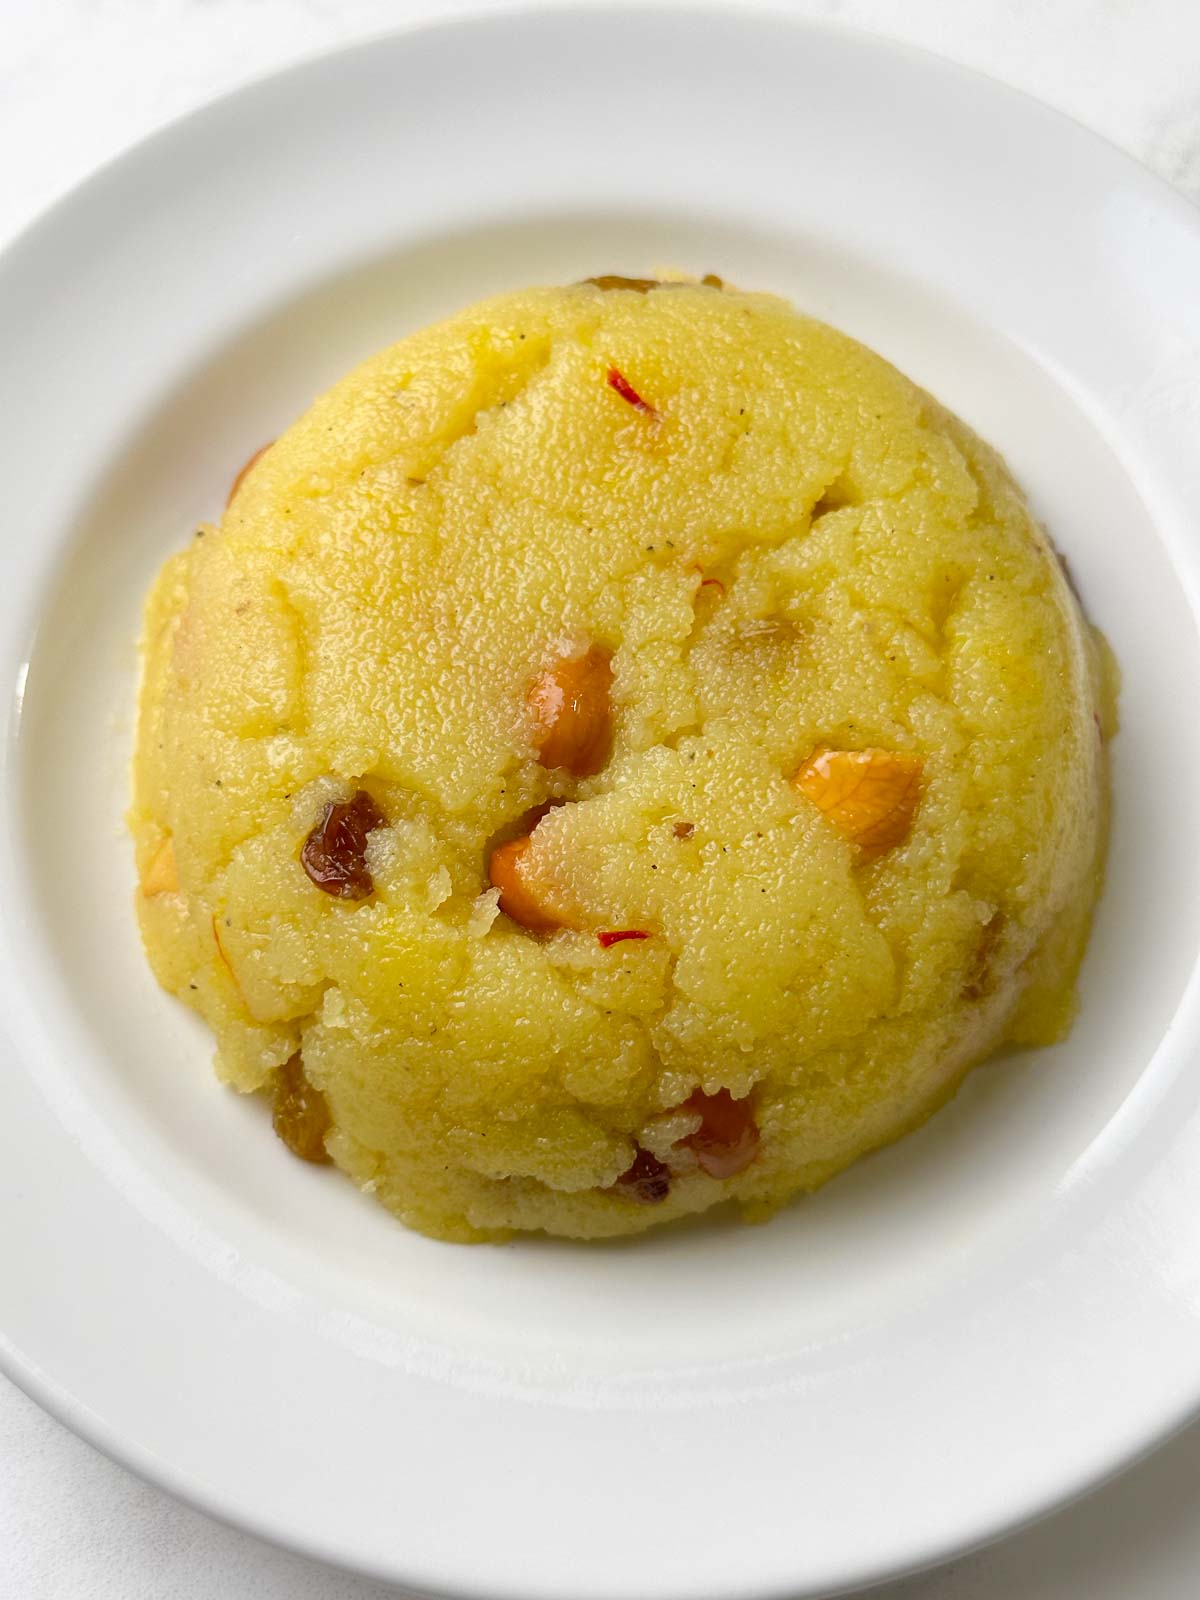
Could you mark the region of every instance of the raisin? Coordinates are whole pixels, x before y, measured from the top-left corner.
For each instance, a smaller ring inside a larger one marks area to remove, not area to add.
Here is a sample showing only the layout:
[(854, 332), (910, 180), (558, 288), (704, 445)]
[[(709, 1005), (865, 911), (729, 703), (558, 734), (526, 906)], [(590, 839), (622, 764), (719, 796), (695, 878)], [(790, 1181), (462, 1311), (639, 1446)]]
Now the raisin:
[(303, 1070), (301, 1058), (298, 1053), (277, 1071), (274, 1085), (273, 1126), (277, 1135), (292, 1153), (301, 1159), (314, 1164), (329, 1164), (331, 1160), (323, 1139), (333, 1124), (325, 1097), (307, 1078)]
[(629, 1167), (620, 1176), (615, 1187), (618, 1192), (641, 1203), (656, 1204), (666, 1199), (669, 1193), (671, 1176), (669, 1168), (649, 1151), (637, 1145), (635, 1158)]
[(759, 1147), (760, 1137), (748, 1100), (736, 1100), (727, 1088), (710, 1095), (698, 1088), (686, 1102), (686, 1109), (699, 1114), (702, 1120), (699, 1128), (680, 1142), (694, 1153), (701, 1167), (709, 1176), (728, 1179), (744, 1170), (754, 1158)]
[(659, 287), (659, 279), (633, 278), (610, 274), (604, 274), (585, 279), (583, 282), (603, 290), (629, 290), (639, 293), (647, 293)]
[[(692, 279), (666, 280), (647, 278), (634, 278), (613, 274), (603, 274), (583, 279), (582, 283), (606, 290), (628, 290), (639, 293), (647, 293), (657, 289), (672, 289), (692, 287)], [(715, 273), (706, 273), (700, 281), (701, 285), (721, 289), (725, 287), (724, 281)]]
[(371, 895), (374, 885), (365, 861), (367, 835), (374, 829), (384, 825), (386, 820), (373, 799), (366, 791), (360, 789), (350, 801), (329, 803), (304, 842), (300, 857), (305, 872), (316, 886), (332, 896), (348, 900), (359, 900)]

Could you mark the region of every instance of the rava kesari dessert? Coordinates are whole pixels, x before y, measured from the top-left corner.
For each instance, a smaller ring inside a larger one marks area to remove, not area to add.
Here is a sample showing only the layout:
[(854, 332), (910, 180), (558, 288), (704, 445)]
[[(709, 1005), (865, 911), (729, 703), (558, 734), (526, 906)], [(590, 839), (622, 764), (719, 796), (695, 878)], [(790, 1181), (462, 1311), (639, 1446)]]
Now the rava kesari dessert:
[(222, 517), (165, 566), (148, 603), (133, 816), (144, 940), (158, 979), (210, 1022), (224, 1080), (272, 1098), (276, 1129), (299, 1156), (333, 1161), (407, 1223), (437, 1237), (477, 1241), (535, 1229), (581, 1238), (632, 1233), (729, 1201), (757, 1218), (919, 1123), (1002, 1042), (1043, 1043), (1063, 1033), (1098, 880), (1105, 788), (1096, 646), (1055, 556), (998, 456), (872, 351), (773, 298), (721, 286), (606, 279), (495, 298), (383, 351), (343, 380), (250, 466)]

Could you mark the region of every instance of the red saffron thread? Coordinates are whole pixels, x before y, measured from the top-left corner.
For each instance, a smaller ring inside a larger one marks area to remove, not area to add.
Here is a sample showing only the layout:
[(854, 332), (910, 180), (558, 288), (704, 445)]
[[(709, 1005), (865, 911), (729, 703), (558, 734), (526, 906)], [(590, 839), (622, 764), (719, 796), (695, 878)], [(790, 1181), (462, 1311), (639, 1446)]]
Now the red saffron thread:
[(643, 399), (619, 370), (614, 366), (609, 366), (607, 373), (607, 383), (625, 401), (643, 414), (657, 419), (659, 414), (655, 408)]

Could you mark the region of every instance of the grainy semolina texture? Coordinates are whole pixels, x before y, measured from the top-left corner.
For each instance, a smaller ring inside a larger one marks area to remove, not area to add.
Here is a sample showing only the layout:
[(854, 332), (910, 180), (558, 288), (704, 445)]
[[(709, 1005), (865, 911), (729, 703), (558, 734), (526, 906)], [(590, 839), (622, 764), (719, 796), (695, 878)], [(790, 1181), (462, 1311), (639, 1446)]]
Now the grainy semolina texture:
[[(377, 354), (324, 396), (249, 470), (224, 517), (166, 565), (148, 602), (133, 817), (145, 944), (160, 982), (206, 1017), (218, 1039), (217, 1071), (240, 1091), (271, 1090), (284, 1065), (307, 1115), (306, 1136), (411, 1226), (443, 1238), (478, 1241), (532, 1228), (584, 1238), (634, 1232), (733, 1198), (753, 1218), (919, 1123), (1002, 1040), (1041, 1044), (1064, 1031), (1098, 877), (1104, 788), (1095, 649), (1058, 564), (997, 455), (880, 357), (775, 298), (691, 285), (638, 292), (587, 285), (507, 294)], [(584, 778), (541, 763), (534, 683), (591, 650), (604, 665), (613, 721)], [(832, 751), (892, 755), (909, 798), (868, 850), (821, 803), (816, 765)], [(329, 806), (363, 793), (367, 894), (354, 900), (319, 888), (300, 856)], [(536, 934), (499, 911), (488, 868), (494, 847), (529, 833), (524, 888), (564, 926)], [(739, 1171), (720, 1178), (697, 1158), (697, 1106), (732, 1106)]]

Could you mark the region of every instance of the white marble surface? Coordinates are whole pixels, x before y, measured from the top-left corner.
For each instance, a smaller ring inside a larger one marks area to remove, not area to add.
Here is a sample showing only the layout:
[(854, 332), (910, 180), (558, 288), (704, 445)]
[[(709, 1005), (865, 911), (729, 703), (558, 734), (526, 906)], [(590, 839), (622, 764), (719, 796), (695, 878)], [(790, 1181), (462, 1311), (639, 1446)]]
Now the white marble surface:
[[(91, 169), (156, 126), (218, 93), (303, 55), (419, 17), (469, 8), (448, 0), (0, 0), (0, 244)], [(226, 1529), (142, 1483), (77, 1440), (0, 1378), (0, 1596), (31, 1600), (379, 1600), (396, 1592), (339, 1574)], [(950, 56), (1019, 85), (1080, 119), (1126, 148), (1200, 202), (1200, 4), (1195, 0), (791, 0), (793, 12), (883, 32)], [(1089, 1500), (998, 1546), (931, 1574), (877, 1591), (884, 1600), (1189, 1600), (1200, 1591), (1200, 1428), (1198, 1424)]]

